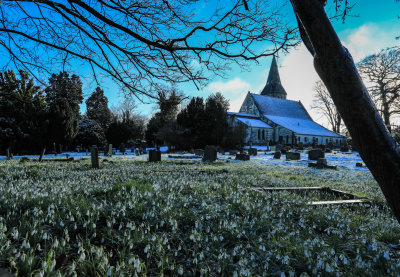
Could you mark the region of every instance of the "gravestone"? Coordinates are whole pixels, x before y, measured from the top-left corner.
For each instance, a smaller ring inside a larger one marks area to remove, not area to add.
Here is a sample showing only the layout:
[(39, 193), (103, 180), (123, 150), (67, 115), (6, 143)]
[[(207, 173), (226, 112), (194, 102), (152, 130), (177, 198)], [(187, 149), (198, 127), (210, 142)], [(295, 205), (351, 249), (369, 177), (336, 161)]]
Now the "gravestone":
[(272, 158), (276, 159), (280, 159), (281, 157), (281, 153), (282, 152), (278, 151), (274, 153), (274, 157)]
[(257, 156), (257, 149), (255, 148), (249, 148), (248, 153), (249, 155), (253, 156)]
[(245, 161), (250, 160), (250, 155), (243, 153), (237, 153), (236, 156), (237, 157), (234, 159), (239, 160)]
[(204, 154), (204, 150), (200, 149), (196, 149), (194, 150), (195, 154), (195, 155), (199, 156), (203, 156)]
[(112, 147), (112, 144), (109, 144), (108, 153), (108, 154), (111, 158), (113, 153)]
[(283, 147), (283, 145), (279, 144), (277, 145), (276, 146), (276, 151), (281, 151)]
[(320, 158), (325, 158), (325, 153), (320, 149), (312, 149), (314, 150), (309, 150), (308, 155), (308, 159), (311, 160), (318, 160)]
[(150, 150), (148, 151), (149, 157), (149, 162), (160, 162), (161, 160), (161, 151), (157, 150)]
[(93, 146), (91, 149), (91, 164), (92, 168), (99, 168), (99, 163), (98, 150), (97, 146)]
[(120, 149), (119, 149), (123, 156), (124, 154), (125, 156), (125, 150), (126, 152), (125, 146), (120, 146)]
[(6, 152), (7, 158), (7, 160), (11, 160), (12, 158), (12, 154), (11, 156), (10, 150), (8, 147), (6, 150), (7, 154)]
[(42, 162), (43, 158), (43, 157), (45, 154), (46, 148), (43, 148), (43, 149), (39, 157), (39, 162)]
[(286, 152), (286, 160), (300, 160), (300, 153), (296, 152)]
[(88, 149), (86, 147), (86, 156), (88, 156)]
[(276, 152), (277, 150), (276, 149), (276, 145), (271, 146), (270, 148), (272, 152)]
[(203, 161), (205, 161), (214, 162), (217, 158), (217, 151), (215, 147), (213, 146), (206, 146), (204, 150)]

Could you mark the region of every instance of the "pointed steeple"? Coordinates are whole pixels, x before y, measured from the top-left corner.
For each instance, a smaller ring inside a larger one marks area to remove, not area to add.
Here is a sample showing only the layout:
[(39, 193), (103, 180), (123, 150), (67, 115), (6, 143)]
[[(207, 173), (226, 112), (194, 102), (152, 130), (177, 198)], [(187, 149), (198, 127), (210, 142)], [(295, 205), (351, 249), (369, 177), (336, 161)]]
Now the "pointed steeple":
[(284, 99), (286, 99), (287, 94), (281, 83), (276, 60), (275, 56), (273, 56), (273, 57), (269, 73), (268, 78), (266, 85), (262, 91), (261, 90), (261, 95), (269, 96)]

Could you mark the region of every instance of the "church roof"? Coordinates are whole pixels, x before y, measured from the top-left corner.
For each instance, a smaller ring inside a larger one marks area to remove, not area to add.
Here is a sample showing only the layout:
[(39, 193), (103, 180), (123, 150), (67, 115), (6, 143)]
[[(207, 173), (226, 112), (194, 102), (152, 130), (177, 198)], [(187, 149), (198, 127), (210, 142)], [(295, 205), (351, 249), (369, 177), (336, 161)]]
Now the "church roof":
[(313, 120), (298, 118), (294, 118), (277, 116), (267, 115), (263, 115), (268, 119), (277, 124), (288, 129), (297, 134), (306, 135), (311, 135), (329, 137), (343, 137), (340, 135), (335, 133), (312, 121)]
[(243, 118), (237, 118), (237, 120), (238, 120), (246, 125), (250, 127), (267, 128), (272, 128), (272, 127), (259, 119)]
[(266, 118), (277, 124), (290, 130), (298, 134), (334, 137), (342, 137), (342, 136), (333, 132), (314, 122), (304, 107), (300, 102), (282, 99), (266, 96), (254, 94), (250, 94), (254, 98), (254, 102), (260, 113)]
[(296, 118), (311, 119), (311, 118), (300, 102), (272, 97), (254, 94), (251, 94), (258, 109), (261, 114), (265, 114), (277, 116), (290, 117)]
[(268, 77), (267, 82), (264, 88), (261, 92), (261, 95), (267, 95), (276, 97), (278, 95), (284, 98), (286, 98), (287, 93), (286, 92), (281, 83), (277, 64), (275, 56), (273, 56), (273, 57)]

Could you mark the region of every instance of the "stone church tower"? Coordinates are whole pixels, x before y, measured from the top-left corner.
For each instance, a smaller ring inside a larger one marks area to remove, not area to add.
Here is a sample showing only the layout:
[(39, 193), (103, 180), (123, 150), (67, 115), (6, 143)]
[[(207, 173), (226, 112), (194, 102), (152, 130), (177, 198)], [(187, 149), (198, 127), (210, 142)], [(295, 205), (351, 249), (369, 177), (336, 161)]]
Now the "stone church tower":
[(273, 97), (282, 99), (286, 99), (287, 95), (287, 94), (281, 83), (276, 60), (275, 56), (273, 56), (273, 57), (268, 77), (266, 85), (262, 91), (261, 90), (261, 95)]

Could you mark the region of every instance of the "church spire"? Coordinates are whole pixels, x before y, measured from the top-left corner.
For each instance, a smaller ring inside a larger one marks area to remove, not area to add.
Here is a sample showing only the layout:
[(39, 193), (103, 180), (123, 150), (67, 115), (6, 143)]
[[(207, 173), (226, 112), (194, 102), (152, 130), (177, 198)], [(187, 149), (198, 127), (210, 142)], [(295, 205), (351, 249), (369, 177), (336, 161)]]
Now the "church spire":
[(266, 85), (262, 91), (261, 90), (261, 95), (269, 96), (284, 99), (286, 99), (287, 94), (281, 83), (276, 60), (276, 59), (274, 54), (272, 61)]

